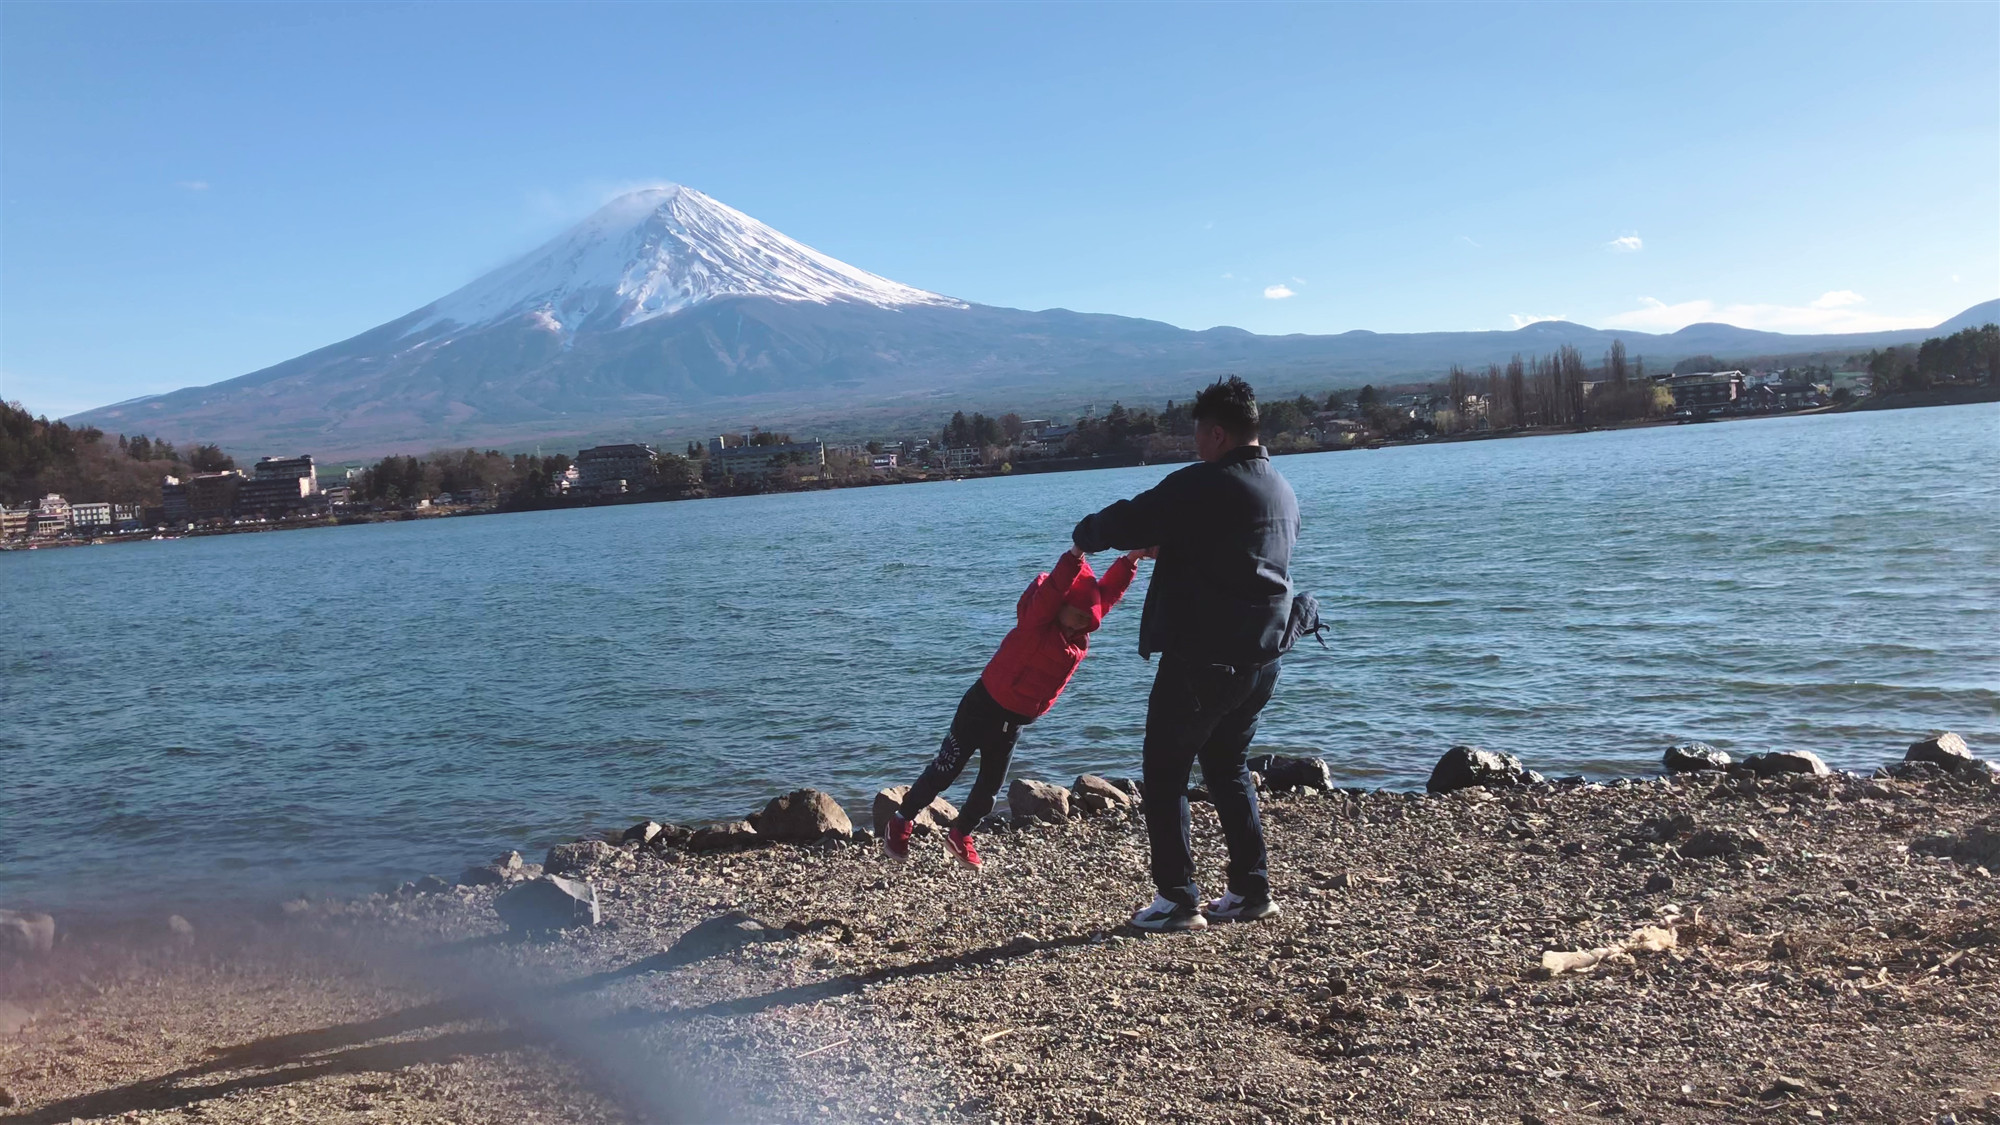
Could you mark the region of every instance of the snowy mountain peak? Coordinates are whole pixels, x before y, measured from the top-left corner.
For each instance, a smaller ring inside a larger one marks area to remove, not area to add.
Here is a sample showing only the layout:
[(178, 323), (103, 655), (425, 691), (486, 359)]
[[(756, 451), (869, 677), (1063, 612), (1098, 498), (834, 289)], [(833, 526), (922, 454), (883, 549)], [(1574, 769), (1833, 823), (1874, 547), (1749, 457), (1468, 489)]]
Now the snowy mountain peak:
[(964, 306), (962, 302), (882, 278), (827, 256), (698, 191), (676, 184), (621, 195), (544, 246), (433, 303), (407, 335), (448, 327), (463, 328), (522, 318), (568, 337), (583, 328), (608, 331), (629, 327), (719, 298), (745, 296), (820, 303), (851, 302), (887, 308), (916, 305)]

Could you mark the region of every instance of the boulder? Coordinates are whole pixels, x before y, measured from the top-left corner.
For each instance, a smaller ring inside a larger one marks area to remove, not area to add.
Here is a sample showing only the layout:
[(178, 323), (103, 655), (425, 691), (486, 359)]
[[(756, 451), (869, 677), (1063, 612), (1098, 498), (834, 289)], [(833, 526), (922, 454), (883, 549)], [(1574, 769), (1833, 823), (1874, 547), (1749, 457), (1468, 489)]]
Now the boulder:
[(611, 861), (619, 857), (619, 849), (602, 839), (586, 839), (554, 846), (548, 850), (543, 865), (544, 871), (552, 875), (570, 874), (583, 871), (593, 866)]
[(544, 875), (504, 893), (495, 900), (495, 909), (501, 919), (509, 928), (518, 932), (533, 932), (597, 925), (600, 920), (596, 891), (589, 883), (553, 875)]
[(1248, 760), (1247, 765), (1252, 772), (1262, 775), (1269, 787), (1275, 791), (1284, 792), (1301, 790), (1330, 791), (1336, 788), (1331, 769), (1325, 759), (1271, 755), (1259, 755)]
[(1504, 788), (1543, 783), (1541, 775), (1525, 769), (1520, 760), (1512, 755), (1462, 745), (1452, 747), (1439, 760), (1427, 782), (1427, 790), (1432, 793), (1447, 793), (1474, 787)]
[(708, 826), (694, 831), (687, 844), (688, 850), (696, 852), (712, 852), (734, 850), (753, 846), (762, 842), (756, 829), (747, 821), (738, 821)]
[[(944, 832), (959, 814), (957, 808), (940, 796), (915, 815), (913, 821), (918, 831)], [(889, 817), (898, 810), (909, 791), (910, 786), (896, 786), (879, 791), (874, 798), (872, 811), (875, 836), (880, 837), (886, 833)]]
[(1095, 774), (1085, 774), (1078, 777), (1071, 788), (1072, 796), (1076, 807), (1086, 814), (1095, 814), (1130, 808), (1137, 803), (1134, 797), (1107, 779)]
[(846, 839), (852, 836), (853, 826), (847, 814), (831, 796), (814, 789), (800, 789), (771, 800), (763, 810), (750, 818), (750, 823), (760, 837), (784, 842), (809, 843), (831, 836)]
[(1808, 751), (1773, 751), (1767, 753), (1753, 754), (1744, 759), (1742, 764), (1759, 778), (1765, 778), (1788, 774), (1824, 777), (1833, 772), (1818, 756)]
[(467, 867), (458, 878), (458, 886), (476, 886), (501, 885), (509, 881), (510, 870), (497, 864)]
[(662, 956), (665, 965), (680, 965), (729, 952), (747, 945), (788, 940), (799, 935), (794, 930), (771, 926), (740, 911), (730, 912), (704, 920), (685, 932)]
[(664, 829), (659, 823), (648, 820), (634, 825), (623, 832), (618, 843), (635, 843), (641, 847), (651, 846)]
[(0, 910), (0, 951), (20, 956), (49, 953), (53, 948), (56, 924), (50, 915), (43, 913)]
[(1070, 817), (1070, 790), (1044, 782), (1016, 778), (1010, 783), (1008, 794), (1009, 810), (1013, 820), (1017, 823), (1035, 820), (1058, 824)]
[(1940, 732), (1929, 739), (1910, 744), (1904, 758), (1904, 762), (1925, 762), (1952, 769), (1977, 765), (1977, 760), (1962, 737), (1954, 732)]
[(1744, 855), (1768, 855), (1768, 848), (1762, 841), (1746, 834), (1726, 829), (1704, 828), (1694, 832), (1678, 846), (1679, 853), (1685, 858), (1732, 858)]
[(1669, 773), (1675, 774), (1728, 769), (1732, 761), (1728, 753), (1703, 742), (1686, 742), (1672, 745), (1663, 754), (1663, 764)]

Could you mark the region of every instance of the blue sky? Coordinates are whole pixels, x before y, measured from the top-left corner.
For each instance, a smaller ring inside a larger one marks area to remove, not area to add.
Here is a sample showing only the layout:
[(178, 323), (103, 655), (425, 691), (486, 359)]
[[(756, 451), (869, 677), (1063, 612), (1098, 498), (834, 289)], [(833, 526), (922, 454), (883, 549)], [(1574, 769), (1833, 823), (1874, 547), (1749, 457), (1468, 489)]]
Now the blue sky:
[(1740, 5), (1053, 6), (38, 5), (0, 4), (0, 396), (55, 414), (241, 374), (341, 339), (412, 310), (536, 245), (622, 188), (674, 180), (694, 186), (832, 255), (906, 283), (993, 305), (1082, 309), (1274, 333), (1508, 328), (1536, 316), (1655, 331), (1711, 319), (1790, 332), (1929, 325), (2000, 292), (2000, 4)]

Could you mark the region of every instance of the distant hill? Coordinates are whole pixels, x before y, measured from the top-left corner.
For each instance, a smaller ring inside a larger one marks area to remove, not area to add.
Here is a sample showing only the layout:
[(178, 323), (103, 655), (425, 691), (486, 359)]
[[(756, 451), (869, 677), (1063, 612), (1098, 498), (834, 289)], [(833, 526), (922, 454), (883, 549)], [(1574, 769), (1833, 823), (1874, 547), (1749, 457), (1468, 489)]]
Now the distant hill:
[[(1263, 336), (1228, 327), (1193, 332), (1155, 321), (1058, 309), (1029, 311), (973, 304), (896, 283), (830, 258), (692, 189), (669, 187), (624, 195), (535, 252), (405, 316), (344, 341), (241, 377), (83, 412), (70, 422), (185, 442), (211, 441), (240, 454), (303, 451), (338, 459), (453, 445), (551, 445), (861, 416), (927, 418), (941, 407), (1038, 410), (1123, 398), (1145, 401), (1184, 396), (1204, 380), (1233, 370), (1272, 392), (1405, 380), (1573, 345), (1594, 357), (1616, 340), (1662, 369), (1687, 356), (1856, 351), (1919, 340), (1939, 330), (1799, 337), (1704, 323), (1664, 336), (1545, 321), (1515, 331)], [(1939, 327), (1949, 327), (2000, 305), (1990, 301)]]

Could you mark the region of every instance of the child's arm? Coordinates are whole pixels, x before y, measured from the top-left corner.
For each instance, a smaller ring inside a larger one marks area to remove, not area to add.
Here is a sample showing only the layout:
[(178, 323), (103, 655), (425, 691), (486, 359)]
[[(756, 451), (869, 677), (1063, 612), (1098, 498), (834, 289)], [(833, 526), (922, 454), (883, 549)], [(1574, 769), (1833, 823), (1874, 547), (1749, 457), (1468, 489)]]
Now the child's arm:
[(1064, 552), (1053, 570), (1031, 582), (1017, 606), (1017, 622), (1024, 625), (1045, 623), (1054, 620), (1066, 594), (1075, 581), (1082, 562), (1082, 555), (1074, 550)]
[(1140, 551), (1133, 551), (1122, 556), (1098, 579), (1099, 602), (1107, 612), (1120, 600), (1136, 574), (1136, 559), (1145, 553)]

